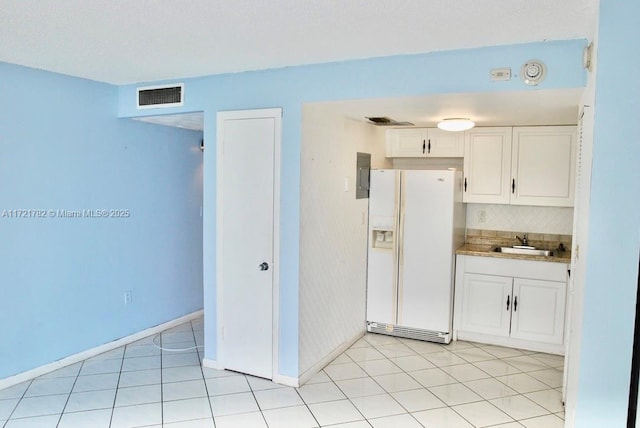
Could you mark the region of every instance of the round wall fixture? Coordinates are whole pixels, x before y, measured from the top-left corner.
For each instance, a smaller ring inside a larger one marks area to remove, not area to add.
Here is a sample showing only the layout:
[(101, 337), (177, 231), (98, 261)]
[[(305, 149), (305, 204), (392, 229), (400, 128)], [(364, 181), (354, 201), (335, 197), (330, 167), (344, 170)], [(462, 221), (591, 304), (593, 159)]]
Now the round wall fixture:
[(539, 84), (545, 79), (546, 75), (546, 68), (545, 64), (541, 61), (537, 60), (531, 60), (522, 65), (520, 74), (521, 78), (525, 84), (534, 86)]

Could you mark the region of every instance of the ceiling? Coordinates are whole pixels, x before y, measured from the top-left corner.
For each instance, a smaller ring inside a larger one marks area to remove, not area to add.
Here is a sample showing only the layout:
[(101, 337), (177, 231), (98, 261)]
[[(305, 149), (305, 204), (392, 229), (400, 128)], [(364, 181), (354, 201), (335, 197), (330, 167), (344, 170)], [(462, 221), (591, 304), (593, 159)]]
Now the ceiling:
[(597, 0), (268, 0), (0, 0), (0, 61), (22, 65), (115, 84), (124, 84), (362, 58), (540, 41), (587, 37), (597, 14)]
[(204, 116), (203, 112), (196, 112), (192, 113), (149, 116), (131, 118), (138, 121), (156, 124), (192, 130), (202, 131), (204, 126)]
[[(407, 121), (421, 127), (435, 127), (439, 121), (445, 118), (461, 117), (473, 119), (478, 126), (526, 126), (549, 125), (573, 125), (577, 123), (579, 103), (583, 92), (582, 88), (481, 93), (440, 94), (421, 96), (350, 100), (312, 103), (317, 106), (326, 107), (326, 111), (355, 120), (368, 123), (367, 117), (386, 116), (399, 121)], [(203, 112), (152, 116), (133, 118), (137, 120), (162, 125), (203, 131)]]
[(371, 99), (321, 103), (316, 103), (330, 106), (329, 111), (359, 121), (367, 122), (366, 117), (386, 116), (398, 121), (408, 121), (417, 126), (434, 127), (444, 118), (469, 118), (476, 122), (476, 126), (526, 126), (549, 125), (576, 125), (578, 118), (578, 107), (583, 92), (582, 88), (546, 90), (476, 93), (439, 94), (423, 96)]

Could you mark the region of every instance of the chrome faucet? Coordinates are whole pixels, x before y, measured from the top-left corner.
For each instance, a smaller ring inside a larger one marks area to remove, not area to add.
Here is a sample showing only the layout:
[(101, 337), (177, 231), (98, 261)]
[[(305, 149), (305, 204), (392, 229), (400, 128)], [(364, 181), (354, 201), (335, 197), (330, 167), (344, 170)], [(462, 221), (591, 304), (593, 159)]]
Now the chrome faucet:
[(524, 233), (522, 238), (516, 235), (515, 238), (519, 240), (523, 246), (528, 246), (529, 242), (528, 241), (528, 237), (526, 233)]

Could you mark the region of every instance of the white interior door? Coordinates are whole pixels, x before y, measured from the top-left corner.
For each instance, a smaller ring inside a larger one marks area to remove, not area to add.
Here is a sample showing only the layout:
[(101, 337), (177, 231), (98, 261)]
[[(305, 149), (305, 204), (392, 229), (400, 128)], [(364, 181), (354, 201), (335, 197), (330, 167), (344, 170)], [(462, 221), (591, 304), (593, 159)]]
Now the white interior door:
[(224, 112), (218, 114), (218, 257), (218, 308), (222, 314), (218, 318), (221, 323), (222, 346), (220, 354), (224, 368), (271, 379), (273, 375), (274, 325), (274, 282), (277, 278), (274, 260), (274, 176), (276, 161), (276, 146), (280, 133), (280, 110), (275, 110)]

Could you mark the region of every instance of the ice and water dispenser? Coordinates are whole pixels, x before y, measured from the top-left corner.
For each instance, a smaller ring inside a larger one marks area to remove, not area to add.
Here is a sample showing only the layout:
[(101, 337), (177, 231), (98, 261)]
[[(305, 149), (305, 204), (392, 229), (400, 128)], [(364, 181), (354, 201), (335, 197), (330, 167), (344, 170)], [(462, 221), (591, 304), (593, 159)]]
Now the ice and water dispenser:
[(394, 242), (394, 234), (393, 230), (377, 229), (372, 229), (372, 235), (371, 240), (373, 248), (386, 249), (392, 249)]

